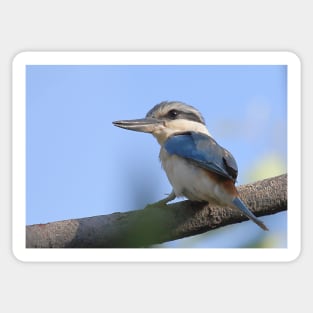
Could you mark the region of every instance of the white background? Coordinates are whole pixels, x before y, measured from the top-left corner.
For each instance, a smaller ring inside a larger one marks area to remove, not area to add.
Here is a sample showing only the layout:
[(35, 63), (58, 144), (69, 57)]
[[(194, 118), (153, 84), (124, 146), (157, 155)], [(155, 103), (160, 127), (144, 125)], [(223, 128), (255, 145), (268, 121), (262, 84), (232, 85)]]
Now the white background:
[[(51, 2), (35, 1), (13, 1), (1, 1), (0, 8), (0, 35), (1, 40), (0, 59), (0, 152), (0, 243), (1, 311), (46, 312), (66, 311), (77, 312), (101, 310), (122, 312), (129, 310), (139, 312), (180, 311), (221, 311), (238, 310), (248, 312), (294, 311), (305, 305), (306, 311), (312, 309), (310, 298), (311, 288), (305, 284), (312, 282), (312, 211), (309, 205), (309, 185), (305, 184), (311, 175), (312, 152), (309, 146), (312, 109), (312, 65), (313, 46), (310, 39), (312, 26), (310, 2), (300, 1), (263, 1), (258, 3), (249, 1), (221, 1), (211, 4), (207, 1), (117, 1), (55, 1)], [(12, 253), (11, 226), (11, 62), (16, 53), (27, 50), (208, 50), (212, 51), (229, 50), (288, 50), (296, 53), (302, 61), (303, 146), (302, 157), (303, 162), (302, 251), (298, 259), (290, 263), (219, 263), (197, 264), (156, 264), (58, 263), (23, 263), (16, 260)]]

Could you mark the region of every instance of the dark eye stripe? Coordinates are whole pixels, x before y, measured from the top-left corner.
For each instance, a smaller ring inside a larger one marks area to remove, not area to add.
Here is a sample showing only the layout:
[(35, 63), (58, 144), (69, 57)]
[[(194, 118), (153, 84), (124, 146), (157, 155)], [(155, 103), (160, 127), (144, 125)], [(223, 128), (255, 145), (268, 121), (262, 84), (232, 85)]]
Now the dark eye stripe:
[(172, 120), (179, 119), (184, 119), (201, 123), (203, 123), (200, 118), (196, 115), (192, 113), (188, 112), (180, 111), (173, 109), (166, 114), (166, 117)]
[(179, 116), (179, 118), (184, 119), (186, 119), (192, 121), (198, 122), (203, 124), (203, 121), (196, 115), (192, 113), (186, 112), (180, 112)]
[[(201, 114), (193, 107), (185, 104), (181, 102), (177, 102), (173, 101), (169, 102), (167, 100), (156, 105), (151, 109), (150, 109), (146, 115), (146, 117), (150, 117), (154, 118), (175, 120), (176, 119), (184, 119), (193, 121), (198, 122), (204, 125), (205, 125), (205, 121)], [(168, 109), (168, 108), (173, 108), (169, 110)], [(186, 108), (187, 112), (184, 110)], [(177, 112), (177, 115), (176, 113), (172, 112)], [(194, 111), (196, 112), (191, 112)]]
[(175, 119), (178, 118), (180, 112), (174, 109), (170, 110), (167, 114), (167, 117), (171, 119)]

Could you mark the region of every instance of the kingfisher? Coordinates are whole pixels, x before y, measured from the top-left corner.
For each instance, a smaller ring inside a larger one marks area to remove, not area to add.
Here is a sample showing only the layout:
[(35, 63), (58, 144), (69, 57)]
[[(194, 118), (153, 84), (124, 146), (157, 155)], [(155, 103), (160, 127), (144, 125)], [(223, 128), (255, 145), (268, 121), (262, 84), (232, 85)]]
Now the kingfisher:
[(164, 205), (178, 197), (184, 197), (192, 201), (206, 202), (239, 210), (247, 217), (264, 230), (268, 230), (265, 224), (252, 213), (240, 198), (235, 185), (238, 174), (238, 169), (236, 161), (230, 152), (221, 146), (213, 139), (206, 126), (205, 121), (201, 113), (194, 107), (178, 101), (165, 101), (156, 105), (147, 113), (145, 118), (139, 119), (114, 121), (112, 124), (118, 127), (139, 132), (151, 133), (156, 139), (161, 147), (159, 156), (164, 170), (173, 189), (171, 193), (165, 198), (157, 202), (158, 205)]

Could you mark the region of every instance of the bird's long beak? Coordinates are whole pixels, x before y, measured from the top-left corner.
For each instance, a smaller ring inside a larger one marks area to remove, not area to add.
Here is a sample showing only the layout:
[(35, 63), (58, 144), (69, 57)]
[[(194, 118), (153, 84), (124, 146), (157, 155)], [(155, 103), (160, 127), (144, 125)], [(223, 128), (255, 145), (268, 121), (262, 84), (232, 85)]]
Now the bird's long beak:
[(127, 120), (115, 121), (114, 120), (113, 125), (122, 128), (135, 131), (150, 133), (152, 133), (158, 129), (163, 126), (163, 121), (153, 118), (144, 118), (142, 119)]

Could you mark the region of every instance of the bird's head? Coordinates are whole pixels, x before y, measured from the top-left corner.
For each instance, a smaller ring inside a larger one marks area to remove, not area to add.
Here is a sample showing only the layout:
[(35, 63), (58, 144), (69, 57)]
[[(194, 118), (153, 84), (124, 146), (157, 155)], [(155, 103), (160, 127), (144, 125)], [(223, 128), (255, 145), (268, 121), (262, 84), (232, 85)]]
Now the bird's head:
[(198, 132), (210, 135), (205, 125), (204, 119), (199, 111), (193, 107), (184, 103), (175, 101), (169, 102), (166, 101), (156, 105), (147, 113), (145, 118), (141, 119), (114, 121), (113, 123), (115, 126), (135, 131), (151, 133), (155, 136), (160, 144), (161, 144), (170, 136), (177, 133), (192, 131)]

